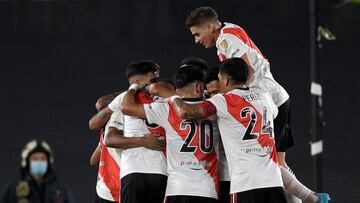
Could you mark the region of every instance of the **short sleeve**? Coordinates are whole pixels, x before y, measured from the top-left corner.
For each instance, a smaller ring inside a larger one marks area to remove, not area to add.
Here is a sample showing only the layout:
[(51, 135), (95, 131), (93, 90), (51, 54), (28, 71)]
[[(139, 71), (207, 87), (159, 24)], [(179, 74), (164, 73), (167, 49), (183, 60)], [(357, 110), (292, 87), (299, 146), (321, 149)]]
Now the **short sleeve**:
[(218, 94), (214, 96), (207, 100), (208, 101), (212, 103), (216, 108), (217, 116), (220, 117), (224, 117), (227, 115), (225, 114), (227, 107), (226, 109), (226, 105), (225, 98), (221, 95), (223, 94)]
[(226, 58), (242, 57), (245, 53), (249, 51), (249, 46), (248, 46), (237, 37), (231, 34), (223, 34), (220, 43), (220, 49), (222, 49), (222, 52), (228, 57)]
[(158, 102), (153, 102), (149, 104), (144, 104), (144, 108), (147, 120), (150, 123), (152, 123), (160, 125), (167, 121), (168, 111), (169, 113), (169, 106), (167, 102), (165, 101), (160, 101)]
[(121, 110), (120, 109), (121, 103), (124, 95), (125, 93), (126, 92), (122, 93), (116, 97), (114, 99), (108, 106), (110, 110), (114, 111), (113, 112)]
[(108, 127), (113, 127), (118, 129), (119, 130), (123, 130), (124, 128), (124, 117), (123, 113), (119, 110), (114, 112), (113, 112), (111, 116), (109, 121), (108, 122)]

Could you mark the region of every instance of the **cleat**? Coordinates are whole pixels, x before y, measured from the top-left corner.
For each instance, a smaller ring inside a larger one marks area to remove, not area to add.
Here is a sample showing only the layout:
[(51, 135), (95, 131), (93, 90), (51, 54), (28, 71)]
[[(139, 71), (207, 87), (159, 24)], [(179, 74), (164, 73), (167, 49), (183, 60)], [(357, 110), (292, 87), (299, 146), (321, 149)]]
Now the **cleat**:
[(316, 193), (316, 196), (319, 198), (317, 202), (315, 203), (328, 203), (331, 198), (330, 198), (328, 193)]

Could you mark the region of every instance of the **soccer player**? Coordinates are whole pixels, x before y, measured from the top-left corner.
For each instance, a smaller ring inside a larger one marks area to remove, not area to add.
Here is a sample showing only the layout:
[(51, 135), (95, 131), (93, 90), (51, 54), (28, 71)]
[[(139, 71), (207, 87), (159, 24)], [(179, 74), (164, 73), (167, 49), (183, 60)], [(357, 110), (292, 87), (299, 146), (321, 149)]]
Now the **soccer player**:
[(247, 76), (247, 68), (244, 61), (238, 57), (227, 61), (222, 64), (219, 74), (220, 82), (220, 88), (225, 94), (219, 94), (214, 96), (207, 101), (202, 103), (193, 105), (184, 103), (183, 101), (175, 96), (172, 99), (176, 112), (182, 117), (186, 119), (194, 119), (205, 118), (216, 114), (222, 140), (227, 157), (230, 171), (232, 202), (272, 202), (277, 203), (286, 202), (281, 176), (280, 169), (277, 163), (275, 143), (273, 136), (273, 119), (277, 113), (277, 108), (268, 95), (256, 88), (251, 88), (245, 87)]
[(187, 27), (191, 32), (195, 39), (195, 43), (203, 45), (206, 49), (216, 45), (219, 58), (222, 61), (228, 58), (236, 57), (240, 57), (244, 59), (248, 66), (248, 77), (246, 82), (246, 86), (251, 86), (258, 87), (264, 91), (269, 93), (280, 111), (274, 122), (274, 130), (277, 147), (279, 163), (287, 169), (288, 167), (285, 160), (286, 150), (287, 149), (294, 145), (290, 127), (290, 103), (289, 96), (285, 89), (275, 81), (270, 71), (270, 66), (269, 62), (250, 38), (247, 34), (244, 29), (234, 24), (228, 23), (221, 24), (215, 11), (215, 10), (209, 7), (200, 7), (195, 10), (187, 17), (186, 24)]
[[(113, 126), (117, 128), (122, 131), (123, 127), (121, 124), (114, 122), (115, 114), (112, 114), (110, 120), (106, 124), (100, 131), (100, 139), (99, 144), (93, 154), (91, 158), (91, 163), (92, 165), (96, 164), (98, 167), (98, 174), (96, 188), (96, 192), (97, 194), (95, 202), (97, 203), (101, 203), (120, 202), (120, 161), (121, 153), (118, 149), (106, 147), (105, 143), (105, 139), (104, 135), (107, 133), (109, 126)], [(117, 93), (106, 95), (99, 98), (95, 106), (98, 112), (107, 107), (109, 103), (113, 100)], [(91, 119), (89, 123), (92, 123)], [(116, 107), (119, 109), (121, 107)]]
[[(122, 149), (120, 179), (121, 177), (121, 202), (126, 203), (135, 203), (150, 202), (159, 203), (164, 200), (167, 177), (167, 169), (165, 157), (161, 151), (165, 148), (165, 141), (151, 134), (143, 119), (130, 116), (124, 116), (124, 120), (119, 122), (123, 122), (124, 128), (123, 134), (116, 128), (110, 127), (107, 136), (106, 142), (107, 146), (118, 148)], [(142, 87), (152, 82), (157, 79), (157, 74), (159, 70), (159, 66), (155, 63), (151, 61), (135, 61), (128, 65), (126, 73), (130, 84), (137, 84)], [(138, 96), (140, 100), (148, 100), (149, 95), (142, 93)], [(122, 103), (122, 98), (124, 94), (120, 94), (118, 99), (116, 98), (118, 104)]]
[[(160, 125), (166, 130), (166, 146), (168, 169), (169, 174), (166, 191), (166, 203), (206, 203), (217, 202), (218, 196), (217, 190), (218, 186), (217, 173), (217, 158), (218, 134), (217, 125), (214, 118), (209, 118), (193, 120), (182, 119), (176, 113), (171, 102), (165, 101), (142, 105), (135, 102), (134, 96), (138, 86), (132, 85), (124, 97), (122, 107), (123, 113), (129, 115), (147, 119), (150, 123), (155, 123)], [(203, 100), (203, 74), (195, 67), (187, 65), (178, 70), (175, 76), (176, 93), (181, 96), (183, 101), (189, 103), (197, 103)]]
[[(233, 193), (233, 176), (231, 159), (229, 154), (228, 143), (225, 139), (229, 135), (234, 132), (229, 131), (228, 134), (223, 134), (221, 126), (227, 124), (233, 128), (233, 125), (226, 122), (229, 119), (235, 118), (240, 122), (245, 121), (242, 125), (248, 122), (244, 136), (249, 138), (243, 138), (243, 142), (246, 143), (250, 137), (257, 138), (261, 146), (266, 146), (272, 143), (272, 139), (268, 139), (267, 135), (272, 135), (271, 120), (264, 120), (263, 117), (268, 118), (270, 109), (275, 113), (277, 109), (273, 106), (271, 109), (262, 107), (262, 114), (257, 108), (256, 115), (252, 110), (248, 111), (246, 105), (244, 108), (241, 104), (242, 99), (247, 104), (257, 100), (257, 94), (246, 94), (246, 92), (254, 89), (261, 92), (258, 88), (246, 88), (244, 87), (247, 76), (247, 70), (246, 63), (240, 57), (227, 60), (221, 64), (219, 75), (219, 81), (220, 89), (224, 94), (219, 94), (210, 99), (210, 101), (204, 105), (190, 106), (183, 103), (179, 100), (176, 100), (180, 103), (174, 102), (174, 103), (178, 108), (177, 110), (186, 117), (191, 116), (198, 116), (211, 115), (212, 111), (217, 111), (217, 116), (221, 115), (224, 117), (217, 117), (225, 119), (223, 125), (219, 123), (220, 132), (224, 145), (230, 169), (231, 187), (231, 193)], [(286, 191), (300, 198), (305, 203), (313, 203), (317, 202), (322, 203), (327, 203), (330, 198), (327, 193), (314, 193), (303, 185), (287, 170), (280, 166), (281, 174)], [(233, 92), (240, 86), (245, 92), (239, 97), (235, 97)], [(266, 99), (268, 104), (273, 104), (272, 99)], [(262, 98), (267, 98), (267, 93), (263, 94)], [(237, 111), (241, 110), (239, 115), (233, 113)], [(259, 129), (259, 124), (261, 128), (261, 133), (257, 132)], [(226, 111), (230, 112), (231, 116), (227, 115)], [(230, 149), (237, 149), (230, 145)], [(271, 155), (274, 159), (274, 150)], [(235, 184), (242, 184), (241, 181)], [(257, 183), (263, 184), (262, 181)], [(278, 162), (273, 159), (276, 164)], [(240, 104), (237, 103), (239, 99)], [(257, 174), (252, 172), (251, 174)], [(214, 109), (216, 105), (216, 110)]]
[[(222, 203), (228, 203), (230, 200), (230, 178), (228, 164), (226, 158), (226, 156), (221, 138), (220, 137), (219, 144), (219, 189), (219, 202)], [(205, 97), (209, 98), (216, 95), (216, 94), (220, 92), (219, 80), (218, 79), (219, 67), (217, 66), (207, 71), (206, 76), (205, 74), (204, 81), (206, 86)]]

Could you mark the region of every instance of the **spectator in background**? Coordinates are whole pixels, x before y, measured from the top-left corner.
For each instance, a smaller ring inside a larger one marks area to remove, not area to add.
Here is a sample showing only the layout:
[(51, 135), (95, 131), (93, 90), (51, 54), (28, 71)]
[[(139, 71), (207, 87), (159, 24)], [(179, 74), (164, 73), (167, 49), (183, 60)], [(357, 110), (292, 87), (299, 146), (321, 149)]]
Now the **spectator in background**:
[(27, 143), (21, 154), (22, 161), (21, 162), (21, 179), (10, 184), (1, 197), (1, 203), (73, 203), (73, 200), (65, 186), (60, 183), (53, 170), (53, 156), (49, 145), (45, 141), (37, 140), (33, 140)]

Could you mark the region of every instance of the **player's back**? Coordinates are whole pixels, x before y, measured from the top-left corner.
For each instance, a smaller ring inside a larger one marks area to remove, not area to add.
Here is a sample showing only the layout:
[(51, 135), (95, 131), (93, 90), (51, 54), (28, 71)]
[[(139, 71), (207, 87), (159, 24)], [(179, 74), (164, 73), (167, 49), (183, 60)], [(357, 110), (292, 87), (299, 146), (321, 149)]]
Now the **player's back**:
[(188, 120), (180, 118), (177, 114), (172, 104), (167, 102), (161, 102), (159, 103), (153, 103), (149, 105), (145, 105), (145, 109), (146, 115), (149, 121), (161, 124), (164, 128), (166, 132), (167, 148), (168, 180), (166, 192), (166, 196), (184, 195), (191, 196), (197, 196), (214, 198), (218, 199), (218, 141), (219, 137), (216, 118), (211, 118), (196, 120)]
[(225, 94), (215, 96), (208, 100), (216, 106), (218, 119), (218, 123), (222, 140), (228, 161), (231, 181), (231, 193), (235, 193), (253, 189), (271, 187), (282, 186), (280, 171), (277, 164), (276, 155), (275, 143), (273, 135), (273, 120), (277, 113), (277, 108), (268, 95), (259, 89), (255, 88), (236, 89)]
[[(124, 150), (123, 149), (121, 162), (122, 166), (121, 173), (121, 178), (131, 173), (143, 173), (152, 174), (150, 173), (167, 175), (166, 168), (166, 159), (163, 153), (160, 151), (151, 150), (144, 147), (137, 147)], [(131, 116), (124, 115), (124, 137), (142, 137), (150, 133), (147, 125), (146, 124), (146, 120)], [(151, 96), (144, 92), (138, 92), (135, 100), (139, 103), (148, 103), (152, 101)]]

